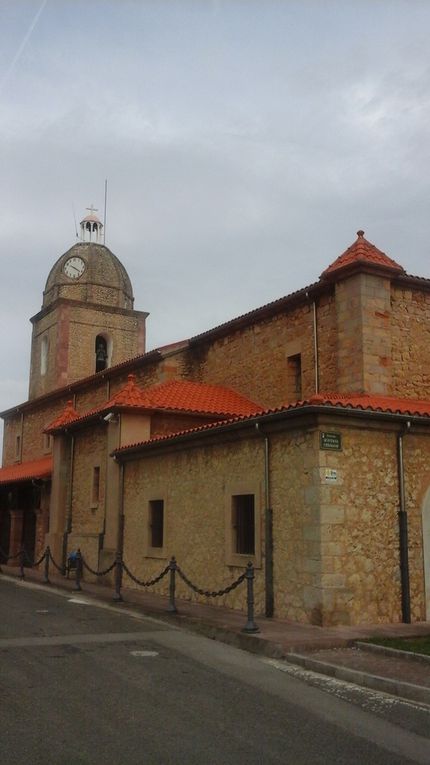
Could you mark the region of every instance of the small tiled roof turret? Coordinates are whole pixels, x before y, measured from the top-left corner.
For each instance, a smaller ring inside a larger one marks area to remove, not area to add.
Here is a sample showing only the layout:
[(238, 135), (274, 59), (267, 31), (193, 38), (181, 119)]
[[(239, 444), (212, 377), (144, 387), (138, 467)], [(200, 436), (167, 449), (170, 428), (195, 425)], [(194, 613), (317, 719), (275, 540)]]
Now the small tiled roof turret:
[(374, 267), (378, 267), (399, 274), (405, 274), (404, 268), (380, 250), (373, 244), (364, 238), (364, 231), (360, 229), (357, 233), (357, 240), (340, 255), (321, 275), (321, 279), (328, 278), (344, 269), (351, 269), (360, 264)]

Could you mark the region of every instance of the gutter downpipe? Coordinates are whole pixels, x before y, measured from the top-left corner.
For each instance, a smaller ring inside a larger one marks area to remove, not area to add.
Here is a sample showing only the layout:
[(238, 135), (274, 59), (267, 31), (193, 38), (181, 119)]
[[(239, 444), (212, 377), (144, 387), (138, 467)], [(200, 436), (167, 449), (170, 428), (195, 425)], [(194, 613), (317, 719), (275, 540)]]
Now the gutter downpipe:
[[(317, 311), (316, 302), (314, 299), (312, 302), (312, 316), (313, 330), (314, 352), (315, 378), (315, 394), (319, 394), (319, 351), (318, 347), (317, 326)], [(310, 292), (306, 292), (306, 296), (308, 300), (311, 300), (309, 293)]]
[[(121, 459), (120, 464), (119, 489), (118, 525), (117, 552), (120, 555), (122, 560), (124, 544), (124, 482), (125, 466), (123, 461)], [(121, 414), (119, 414), (118, 439), (118, 446), (120, 446), (122, 442), (121, 435), (122, 437), (122, 421)]]
[(261, 431), (258, 421), (255, 425), (256, 433), (264, 439), (264, 494), (265, 504), (264, 515), (265, 539), (265, 616), (269, 618), (273, 617), (274, 611), (274, 594), (273, 571), (273, 511), (270, 507), (269, 451), (269, 440), (266, 434)]
[(401, 597), (402, 619), (404, 623), (411, 623), (410, 592), (409, 567), (408, 544), (408, 523), (406, 505), (404, 473), (403, 439), (405, 433), (409, 432), (411, 423), (408, 420), (404, 431), (398, 434), (397, 443), (398, 478), (399, 486), (399, 509), (398, 513), (399, 531), (400, 571), (401, 579)]

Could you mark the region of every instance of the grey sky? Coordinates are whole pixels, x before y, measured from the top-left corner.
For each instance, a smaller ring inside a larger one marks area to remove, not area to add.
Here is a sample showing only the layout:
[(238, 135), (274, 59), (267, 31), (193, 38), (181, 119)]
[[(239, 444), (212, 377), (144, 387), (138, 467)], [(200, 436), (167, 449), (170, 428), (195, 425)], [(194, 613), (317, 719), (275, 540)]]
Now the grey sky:
[(180, 0), (116, 0), (0, 0), (0, 218), (1, 264), (0, 409), (26, 399), (31, 328), (27, 319), (40, 309), (45, 280), (53, 263), (74, 241), (73, 203), (78, 219), (90, 203), (102, 208), (104, 179), (109, 178), (107, 244), (124, 263), (133, 282), (137, 309), (149, 310), (148, 348), (187, 337), (315, 281), (323, 269), (354, 240), (356, 230), (364, 227), (367, 237), (412, 273), (430, 277), (429, 247), (430, 123), (430, 3), (425, 0), (322, 1)]

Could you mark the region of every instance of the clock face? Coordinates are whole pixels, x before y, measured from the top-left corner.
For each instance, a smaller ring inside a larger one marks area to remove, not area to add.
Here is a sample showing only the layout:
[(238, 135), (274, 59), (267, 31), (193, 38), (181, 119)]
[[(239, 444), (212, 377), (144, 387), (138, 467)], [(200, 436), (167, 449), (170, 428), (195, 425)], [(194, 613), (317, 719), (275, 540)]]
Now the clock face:
[(63, 267), (64, 274), (72, 279), (78, 279), (83, 273), (85, 269), (85, 262), (79, 257), (70, 257), (66, 262)]

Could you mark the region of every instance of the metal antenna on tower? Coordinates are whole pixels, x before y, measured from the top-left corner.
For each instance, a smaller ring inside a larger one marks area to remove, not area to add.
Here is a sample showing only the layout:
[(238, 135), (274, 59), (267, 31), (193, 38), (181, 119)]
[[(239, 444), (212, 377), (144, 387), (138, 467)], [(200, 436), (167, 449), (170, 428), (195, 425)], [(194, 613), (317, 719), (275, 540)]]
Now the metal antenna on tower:
[(79, 234), (78, 233), (76, 216), (75, 211), (74, 205), (72, 202), (73, 219), (74, 217), (75, 232), (76, 238), (79, 238)]
[(108, 182), (106, 178), (105, 180), (105, 184), (104, 203), (104, 213), (103, 234), (103, 244), (105, 244), (106, 238), (106, 222), (107, 202), (107, 184)]

